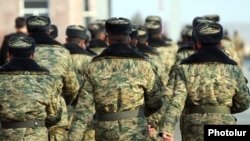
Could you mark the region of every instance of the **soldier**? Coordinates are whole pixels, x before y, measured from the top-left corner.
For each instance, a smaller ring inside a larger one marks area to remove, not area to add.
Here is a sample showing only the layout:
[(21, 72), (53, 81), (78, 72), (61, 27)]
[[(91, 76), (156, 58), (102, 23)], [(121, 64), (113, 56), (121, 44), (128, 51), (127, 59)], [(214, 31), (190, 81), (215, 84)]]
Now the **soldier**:
[(172, 85), (173, 90), (166, 91), (166, 93), (172, 93), (173, 95), (170, 105), (163, 119), (160, 123), (161, 127), (159, 131), (163, 131), (162, 135), (164, 141), (168, 141), (173, 139), (173, 134), (177, 121), (177, 120), (184, 109), (185, 115), (183, 118), (183, 122), (182, 131), (183, 141), (197, 141), (204, 140), (203, 126), (209, 124), (227, 125), (236, 124), (234, 114), (242, 112), (248, 109), (250, 105), (250, 96), (246, 78), (245, 78), (242, 70), (235, 61), (231, 59), (220, 49), (223, 36), (223, 29), (221, 25), (217, 23), (200, 23), (194, 30), (194, 36), (198, 48), (196, 52), (185, 59), (181, 61), (180, 65), (176, 65), (173, 70), (175, 75), (169, 79), (168, 85)]
[(51, 38), (56, 39), (58, 36), (58, 29), (56, 25), (52, 24), (51, 23), (50, 33), (49, 34)]
[(93, 114), (93, 110), (90, 105), (94, 105), (98, 120), (95, 130), (95, 139), (98, 140), (118, 141), (125, 140), (140, 140), (147, 141), (149, 136), (148, 131), (148, 122), (144, 114), (150, 115), (161, 107), (162, 103), (160, 98), (157, 94), (158, 90), (158, 82), (157, 76), (151, 66), (146, 57), (140, 53), (139, 53), (129, 45), (130, 39), (129, 35), (131, 32), (131, 25), (130, 20), (123, 18), (109, 18), (105, 24), (105, 28), (108, 35), (109, 46), (99, 55), (93, 58), (92, 62), (88, 66), (84, 78), (84, 84), (80, 96), (84, 101), (78, 101), (76, 108), (76, 118), (69, 132), (70, 141), (76, 141), (82, 139), (88, 121)]
[(240, 37), (237, 31), (234, 31), (234, 35), (232, 39), (233, 44), (234, 43), (236, 51), (238, 55), (239, 59), (239, 65), (242, 67), (244, 63), (244, 47), (245, 43), (244, 45), (244, 40)]
[[(221, 48), (223, 52), (227, 55), (232, 59), (236, 61), (239, 66), (241, 64), (240, 59), (237, 52), (233, 41), (225, 36), (223, 36), (222, 43), (222, 48)], [(208, 20), (210, 20), (214, 22), (219, 23), (220, 19), (220, 16), (215, 14), (210, 14), (212, 15), (204, 15), (203, 17)]]
[(89, 44), (89, 48), (88, 49), (93, 52), (97, 54), (96, 55), (101, 53), (108, 45), (107, 43), (107, 39), (105, 31), (105, 26), (103, 22), (99, 22), (98, 21), (91, 23), (87, 26), (89, 31), (90, 31), (91, 39)]
[(68, 105), (72, 103), (72, 102), (76, 97), (78, 93), (79, 88), (79, 84), (74, 69), (74, 65), (71, 58), (69, 51), (63, 47), (60, 43), (53, 39), (49, 36), (49, 32), (51, 23), (50, 18), (45, 16), (29, 16), (26, 22), (29, 35), (31, 37), (36, 41), (36, 48), (35, 59), (38, 63), (41, 66), (49, 69), (52, 75), (54, 75), (57, 79), (57, 88), (56, 86), (58, 96), (54, 99), (61, 108), (62, 111), (61, 120), (57, 123), (49, 127), (49, 141), (67, 141), (68, 139), (67, 135), (68, 131), (68, 116), (66, 104)]
[(51, 124), (54, 124), (60, 120), (60, 112), (56, 112), (57, 107), (52, 99), (56, 95), (56, 91), (55, 87), (56, 83), (55, 79), (50, 73), (48, 69), (42, 68), (33, 60), (34, 56), (35, 46), (35, 42), (32, 38), (26, 37), (17, 36), (13, 36), (8, 40), (9, 54), (9, 62), (4, 65), (0, 69), (0, 108), (1, 106), (0, 115), (1, 126), (0, 131), (0, 140), (3, 141), (48, 141), (48, 131), (46, 127)]
[(185, 25), (181, 31), (181, 40), (177, 43), (180, 48), (181, 46), (187, 44), (185, 43), (190, 43), (192, 40), (192, 32), (193, 26), (188, 24), (186, 25)]
[(168, 80), (168, 75), (172, 67), (172, 65), (174, 65), (176, 58), (176, 53), (178, 48), (177, 44), (174, 43), (169, 41), (163, 38), (162, 30), (162, 26), (161, 17), (157, 16), (147, 16), (145, 21), (145, 25), (148, 30), (149, 36), (148, 40), (148, 44), (156, 49), (160, 54), (161, 61), (165, 64), (167, 76), (164, 82), (164, 85), (166, 85)]
[(15, 33), (11, 33), (5, 36), (4, 37), (1, 48), (0, 49), (0, 66), (4, 65), (8, 60), (7, 60), (8, 44), (8, 40), (9, 40), (11, 36), (25, 36), (23, 37), (27, 36), (27, 32), (26, 23), (26, 18), (24, 17), (17, 17), (15, 20), (15, 28), (16, 32)]
[(131, 39), (130, 44), (132, 47), (136, 48), (137, 44), (138, 40), (137, 42), (138, 30), (138, 26), (133, 24), (131, 26), (131, 34), (129, 35)]
[[(148, 31), (146, 27), (142, 25), (139, 25), (138, 28), (138, 33), (137, 38), (138, 42), (137, 45), (137, 49), (145, 54), (149, 57), (149, 60), (151, 64), (157, 71), (156, 71), (160, 78), (161, 83), (164, 84), (166, 78), (168, 78), (168, 74), (166, 73), (167, 71), (165, 65), (161, 59), (160, 58), (159, 53), (156, 49), (156, 48), (150, 46), (147, 41), (148, 37)], [(156, 140), (162, 140), (160, 139), (162, 138), (158, 137), (158, 133), (154, 131), (154, 134), (150, 137), (151, 141)], [(158, 127), (155, 127), (155, 129), (157, 132), (158, 129)], [(164, 102), (167, 103), (168, 101)], [(162, 112), (161, 115), (163, 114)], [(158, 116), (157, 118), (159, 118)]]
[[(67, 38), (66, 39), (66, 43), (64, 44), (65, 48), (69, 50), (74, 64), (75, 65), (75, 69), (80, 86), (82, 86), (83, 82), (83, 75), (87, 66), (92, 59), (93, 57), (94, 56), (87, 51), (86, 51), (85, 47), (85, 43), (86, 33), (87, 29), (84, 27), (80, 25), (69, 25), (66, 30), (66, 34)], [(91, 128), (87, 130), (85, 135), (84, 140), (89, 141), (94, 141), (94, 128), (93, 124), (90, 124), (93, 122), (89, 122), (88, 127)], [(78, 99), (78, 96), (77, 99), (74, 100), (72, 104), (68, 106), (69, 122), (69, 129), (71, 125), (74, 117), (74, 112), (73, 112)]]

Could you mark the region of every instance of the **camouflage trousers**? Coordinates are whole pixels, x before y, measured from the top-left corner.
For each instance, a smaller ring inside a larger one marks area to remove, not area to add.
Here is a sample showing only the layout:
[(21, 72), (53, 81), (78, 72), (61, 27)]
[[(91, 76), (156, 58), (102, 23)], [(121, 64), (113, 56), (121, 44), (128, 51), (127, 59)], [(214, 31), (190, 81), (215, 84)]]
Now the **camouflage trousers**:
[[(95, 121), (90, 121), (92, 122), (88, 123), (87, 128), (86, 130), (83, 138), (82, 141), (95, 141), (95, 129), (94, 127)], [(67, 106), (68, 111), (69, 127), (68, 126), (69, 130), (72, 125), (74, 120), (75, 115), (74, 108), (75, 107), (70, 106)]]
[(49, 141), (68, 141), (68, 131), (67, 131), (65, 127), (65, 129), (63, 128), (56, 128), (51, 131), (49, 131)]

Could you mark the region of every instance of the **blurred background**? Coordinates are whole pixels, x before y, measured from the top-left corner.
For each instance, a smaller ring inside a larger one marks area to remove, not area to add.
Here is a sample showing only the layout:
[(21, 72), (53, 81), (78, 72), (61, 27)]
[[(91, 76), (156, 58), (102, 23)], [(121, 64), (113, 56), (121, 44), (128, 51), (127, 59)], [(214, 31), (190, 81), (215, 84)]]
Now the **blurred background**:
[(101, 19), (106, 19), (112, 17), (125, 17), (130, 19), (135, 24), (143, 24), (147, 15), (156, 15), (161, 17), (163, 22), (163, 33), (165, 34), (174, 41), (177, 42), (180, 37), (181, 29), (187, 24), (191, 24), (194, 17), (199, 16), (203, 16), (209, 14), (218, 14), (220, 17), (220, 22), (228, 33), (229, 36), (233, 36), (234, 31), (238, 31), (239, 35), (244, 39), (246, 47), (245, 48), (245, 54), (249, 56), (250, 52), (248, 47), (250, 40), (250, 19), (248, 14), (250, 2), (249, 0), (171, 0), (7, 0), (0, 0), (1, 4), (0, 13), (0, 41), (2, 41), (4, 35), (14, 31), (14, 20), (17, 16), (46, 15), (50, 17), (53, 24), (57, 25), (59, 32), (57, 40), (64, 42), (65, 40), (65, 30), (68, 24), (79, 24), (85, 26), (91, 22)]

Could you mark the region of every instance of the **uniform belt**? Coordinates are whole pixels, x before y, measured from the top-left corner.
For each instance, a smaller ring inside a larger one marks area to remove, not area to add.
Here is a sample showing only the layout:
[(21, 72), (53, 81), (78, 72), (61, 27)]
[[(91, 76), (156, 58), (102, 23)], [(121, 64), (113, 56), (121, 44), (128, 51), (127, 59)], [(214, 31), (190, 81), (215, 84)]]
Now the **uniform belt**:
[(204, 106), (200, 105), (198, 106), (192, 106), (188, 108), (187, 112), (188, 114), (197, 113), (219, 113), (230, 114), (231, 112), (230, 108), (226, 106), (209, 106), (205, 105), (207, 106), (203, 105)]
[(113, 121), (117, 120), (126, 119), (137, 117), (143, 117), (145, 116), (144, 111), (143, 109), (138, 109), (140, 110), (135, 110), (122, 112), (114, 113), (109, 113), (101, 115), (98, 114), (98, 121)]
[(27, 120), (29, 121), (24, 121), (16, 122), (18, 121), (12, 122), (1, 122), (1, 128), (5, 129), (12, 128), (32, 128), (41, 127), (45, 127), (45, 121), (37, 120)]

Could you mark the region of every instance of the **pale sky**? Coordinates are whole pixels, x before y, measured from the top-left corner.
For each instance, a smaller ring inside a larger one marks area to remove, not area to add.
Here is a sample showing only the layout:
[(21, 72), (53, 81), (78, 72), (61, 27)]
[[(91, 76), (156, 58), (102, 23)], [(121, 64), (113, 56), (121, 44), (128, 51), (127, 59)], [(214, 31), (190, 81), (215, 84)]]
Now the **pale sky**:
[(184, 24), (192, 23), (193, 18), (197, 16), (203, 16), (207, 14), (216, 14), (220, 15), (220, 22), (222, 25), (225, 24), (237, 23), (244, 24), (249, 24), (250, 28), (250, 0), (112, 0), (112, 17), (121, 17), (132, 18), (138, 11), (144, 20), (147, 15), (157, 15), (162, 17), (163, 22), (165, 22), (167, 26), (169, 34), (175, 39), (178, 38), (177, 32), (179, 32)]

